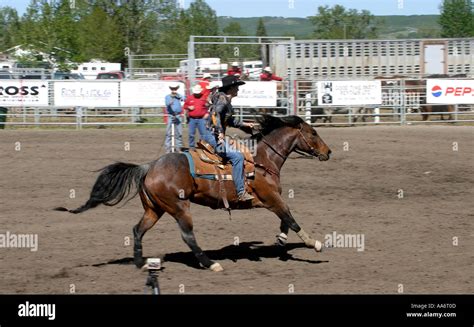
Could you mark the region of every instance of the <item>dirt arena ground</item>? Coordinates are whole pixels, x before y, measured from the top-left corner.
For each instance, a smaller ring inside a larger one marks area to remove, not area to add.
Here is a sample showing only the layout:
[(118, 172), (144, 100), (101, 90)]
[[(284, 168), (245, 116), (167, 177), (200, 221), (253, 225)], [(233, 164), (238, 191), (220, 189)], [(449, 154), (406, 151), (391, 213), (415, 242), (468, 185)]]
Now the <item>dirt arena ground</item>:
[[(331, 248), (320, 254), (305, 248), (295, 233), (290, 233), (288, 254), (282, 254), (272, 245), (279, 230), (279, 219), (264, 209), (233, 212), (231, 221), (225, 211), (192, 206), (198, 242), (210, 257), (221, 263), (226, 271), (217, 273), (198, 268), (196, 260), (182, 241), (174, 219), (167, 214), (144, 237), (144, 256), (164, 258), (164, 270), (159, 274), (162, 294), (207, 293), (285, 294), (292, 290), (296, 293), (341, 294), (394, 294), (403, 289), (403, 293), (474, 293), (474, 275), (472, 267), (474, 260), (474, 128), (465, 126), (372, 126), (349, 128), (319, 128), (320, 134), (334, 152), (329, 162), (305, 159), (288, 159), (282, 173), (283, 192), (296, 219), (304, 229), (322, 241), (326, 234), (364, 234), (364, 252), (353, 248)], [(97, 175), (92, 171), (116, 161), (143, 163), (158, 157), (164, 134), (164, 129), (8, 130), (0, 131), (1, 194), (0, 233), (39, 234), (38, 252), (27, 249), (0, 248), (0, 293), (68, 294), (72, 289), (81, 294), (114, 293), (143, 294), (146, 275), (132, 265), (131, 228), (141, 217), (142, 209), (137, 197), (122, 208), (102, 206), (79, 215), (51, 211), (56, 206), (77, 207), (86, 200)], [(123, 142), (130, 142), (130, 151), (125, 151)], [(453, 142), (457, 142), (458, 151), (453, 151)], [(399, 190), (403, 190), (403, 198), (398, 198)], [(239, 247), (233, 244), (237, 236)], [(72, 188), (76, 197), (70, 198)]]

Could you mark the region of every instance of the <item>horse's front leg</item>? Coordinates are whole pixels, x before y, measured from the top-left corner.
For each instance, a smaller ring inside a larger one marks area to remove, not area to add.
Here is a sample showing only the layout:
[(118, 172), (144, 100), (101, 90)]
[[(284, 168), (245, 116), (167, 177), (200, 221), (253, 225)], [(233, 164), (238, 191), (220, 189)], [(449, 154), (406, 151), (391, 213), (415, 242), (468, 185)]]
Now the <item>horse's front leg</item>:
[(307, 247), (313, 248), (318, 252), (322, 251), (323, 246), (321, 242), (310, 237), (298, 224), (293, 217), (291, 213), (289, 208), (279, 196), (277, 197), (279, 198), (274, 200), (272, 206), (268, 207), (268, 209), (276, 214), (281, 220), (280, 230), (281, 232), (277, 237), (277, 243), (283, 246), (286, 244), (287, 234), (290, 229), (296, 233), (300, 237)]

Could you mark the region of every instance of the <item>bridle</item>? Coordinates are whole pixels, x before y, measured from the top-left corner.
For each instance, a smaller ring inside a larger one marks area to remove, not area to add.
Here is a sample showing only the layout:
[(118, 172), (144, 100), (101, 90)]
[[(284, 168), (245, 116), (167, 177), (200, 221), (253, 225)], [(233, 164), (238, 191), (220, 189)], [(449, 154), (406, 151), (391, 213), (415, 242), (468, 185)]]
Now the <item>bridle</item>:
[[(310, 144), (304, 134), (302, 133), (303, 125), (301, 125), (300, 130), (299, 128), (298, 132), (301, 136), (303, 140), (310, 150), (309, 153), (311, 156), (315, 156), (317, 157), (320, 155), (318, 151), (312, 146)], [(266, 140), (264, 135), (260, 132), (256, 134), (261, 134), (262, 136), (261, 140), (265, 144), (275, 153), (285, 161), (288, 157), (289, 153), (287, 156), (283, 155), (276, 149)], [(261, 168), (265, 170), (265, 172), (279, 176), (279, 172), (277, 172), (268, 168), (261, 164), (255, 162), (255, 166)], [(307, 153), (297, 149), (292, 150), (299, 154), (304, 156), (308, 156), (308, 154)], [(253, 131), (252, 134), (254, 136)]]
[[(309, 153), (313, 156), (319, 157), (320, 153), (312, 146), (310, 144), (304, 134), (302, 132), (303, 126), (302, 124), (300, 128), (298, 131), (301, 136), (306, 144), (309, 148), (310, 149)], [(300, 150), (296, 149), (294, 151), (302, 155), (306, 155), (306, 153)]]
[(286, 160), (288, 156), (289, 155), (285, 156), (280, 153), (267, 141), (263, 135), (262, 136), (262, 142), (265, 144), (279, 156), (284, 160)]

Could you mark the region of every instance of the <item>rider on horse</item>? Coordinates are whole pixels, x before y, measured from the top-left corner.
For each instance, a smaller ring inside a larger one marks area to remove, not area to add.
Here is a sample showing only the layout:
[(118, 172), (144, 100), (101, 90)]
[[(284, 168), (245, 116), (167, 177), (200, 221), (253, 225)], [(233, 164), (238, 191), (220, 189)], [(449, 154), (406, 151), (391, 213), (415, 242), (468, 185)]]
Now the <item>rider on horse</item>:
[(242, 129), (247, 128), (253, 128), (254, 124), (238, 121), (233, 117), (234, 111), (233, 107), (231, 103), (232, 98), (237, 96), (240, 85), (246, 84), (235, 76), (225, 76), (222, 80), (222, 85), (212, 97), (212, 103), (210, 109), (210, 117), (208, 125), (208, 134), (205, 140), (210, 143), (215, 150), (221, 157), (230, 161), (232, 165), (232, 173), (233, 179), (237, 192), (239, 201), (248, 201), (255, 198), (245, 191), (244, 180), (244, 158), (243, 154), (230, 145), (228, 141), (225, 137), (226, 127), (233, 127)]

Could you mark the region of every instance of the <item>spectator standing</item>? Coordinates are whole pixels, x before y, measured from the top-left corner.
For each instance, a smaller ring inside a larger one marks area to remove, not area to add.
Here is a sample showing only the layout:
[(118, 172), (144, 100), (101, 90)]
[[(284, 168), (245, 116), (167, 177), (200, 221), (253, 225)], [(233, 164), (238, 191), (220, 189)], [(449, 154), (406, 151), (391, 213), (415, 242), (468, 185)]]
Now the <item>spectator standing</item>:
[[(179, 84), (174, 84), (169, 86), (171, 93), (165, 96), (165, 103), (168, 116), (168, 121), (165, 140), (166, 153), (173, 152), (182, 147), (182, 121), (181, 117), (182, 111), (182, 101), (184, 101), (184, 97), (178, 93)], [(174, 138), (174, 147), (173, 143), (172, 138)]]
[(212, 77), (211, 74), (207, 73), (206, 72), (203, 76), (203, 77), (199, 83), (200, 87), (201, 85), (202, 93), (202, 97), (206, 99), (208, 96), (210, 92), (210, 81)]
[(186, 98), (184, 105), (184, 110), (186, 110), (189, 118), (189, 147), (194, 149), (195, 145), (195, 134), (196, 128), (198, 129), (201, 139), (207, 134), (206, 123), (209, 116), (208, 111), (206, 104), (207, 97), (204, 97), (202, 86), (198, 85), (194, 86), (192, 90), (193, 94)]
[(265, 67), (262, 74), (260, 76), (260, 81), (270, 81), (274, 80), (277, 81), (281, 81), (284, 79), (280, 77), (273, 74), (271, 68), (269, 67)]
[(227, 74), (229, 76), (239, 75), (235, 77), (239, 77), (242, 76), (242, 72), (240, 67), (239, 66), (238, 62), (233, 62), (230, 69), (228, 69)]

